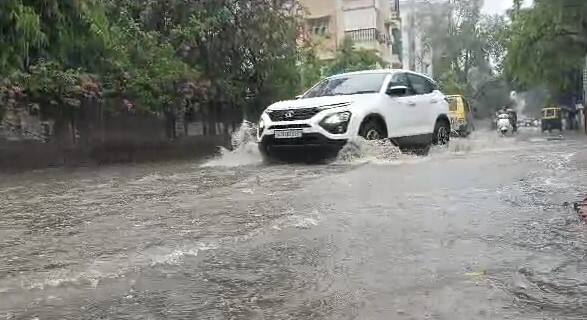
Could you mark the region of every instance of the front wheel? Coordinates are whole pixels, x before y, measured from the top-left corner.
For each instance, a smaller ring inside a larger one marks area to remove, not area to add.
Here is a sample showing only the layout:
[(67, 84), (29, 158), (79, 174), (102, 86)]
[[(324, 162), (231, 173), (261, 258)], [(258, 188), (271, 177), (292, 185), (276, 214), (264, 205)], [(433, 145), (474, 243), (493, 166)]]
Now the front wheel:
[(433, 135), (433, 142), (432, 140), (433, 145), (444, 146), (448, 145), (450, 140), (450, 126), (448, 122), (443, 120), (438, 120), (435, 126), (434, 132)]
[(364, 124), (360, 130), (359, 135), (361, 136), (366, 140), (380, 140), (385, 138), (386, 137), (384, 129), (380, 123), (376, 121), (370, 120)]

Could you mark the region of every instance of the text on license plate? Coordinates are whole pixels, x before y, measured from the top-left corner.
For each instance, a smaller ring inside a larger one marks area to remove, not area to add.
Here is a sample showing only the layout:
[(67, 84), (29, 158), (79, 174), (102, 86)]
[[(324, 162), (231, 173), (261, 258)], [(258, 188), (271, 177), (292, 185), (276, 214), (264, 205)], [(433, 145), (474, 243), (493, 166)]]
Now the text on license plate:
[(302, 130), (276, 130), (274, 131), (275, 135), (275, 138), (278, 139), (299, 138), (302, 137), (303, 133), (302, 134)]

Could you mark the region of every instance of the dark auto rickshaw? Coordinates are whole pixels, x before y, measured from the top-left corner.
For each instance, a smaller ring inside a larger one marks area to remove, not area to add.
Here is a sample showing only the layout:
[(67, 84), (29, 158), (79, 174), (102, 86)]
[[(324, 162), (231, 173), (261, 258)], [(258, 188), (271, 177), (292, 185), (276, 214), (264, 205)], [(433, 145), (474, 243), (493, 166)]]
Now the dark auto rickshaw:
[(553, 129), (557, 129), (561, 132), (563, 128), (562, 121), (562, 112), (561, 108), (557, 107), (546, 107), (542, 109), (542, 130), (543, 132), (547, 131), (551, 132)]

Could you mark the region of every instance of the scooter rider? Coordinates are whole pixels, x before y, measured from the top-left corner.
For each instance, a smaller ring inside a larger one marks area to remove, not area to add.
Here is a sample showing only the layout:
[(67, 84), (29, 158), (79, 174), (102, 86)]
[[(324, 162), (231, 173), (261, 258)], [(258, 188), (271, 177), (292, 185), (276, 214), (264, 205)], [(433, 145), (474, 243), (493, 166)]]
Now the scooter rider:
[(512, 126), (513, 130), (514, 134), (515, 133), (518, 131), (517, 120), (517, 115), (516, 111), (510, 108), (509, 107), (506, 111), (507, 113), (510, 117), (510, 122)]

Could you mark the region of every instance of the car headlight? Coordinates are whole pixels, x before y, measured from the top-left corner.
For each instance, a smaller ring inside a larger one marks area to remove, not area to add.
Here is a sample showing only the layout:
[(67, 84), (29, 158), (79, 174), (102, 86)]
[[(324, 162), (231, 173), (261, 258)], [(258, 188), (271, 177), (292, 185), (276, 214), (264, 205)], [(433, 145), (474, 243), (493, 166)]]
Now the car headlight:
[(323, 120), (323, 123), (329, 125), (334, 125), (344, 123), (349, 121), (351, 116), (351, 112), (340, 112), (335, 114), (334, 114), (327, 117)]
[(261, 117), (257, 125), (257, 134), (259, 138), (263, 133), (265, 129), (266, 124), (262, 117)]
[(341, 134), (346, 133), (351, 117), (351, 113), (347, 111), (341, 112), (330, 115), (323, 119), (320, 123), (321, 127), (323, 127), (327, 131), (333, 134)]

